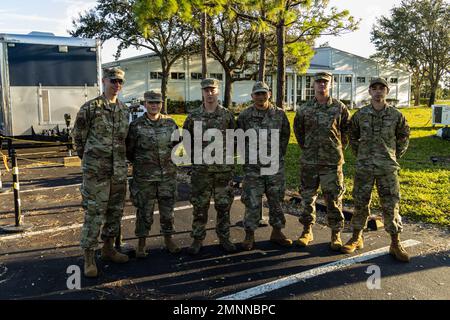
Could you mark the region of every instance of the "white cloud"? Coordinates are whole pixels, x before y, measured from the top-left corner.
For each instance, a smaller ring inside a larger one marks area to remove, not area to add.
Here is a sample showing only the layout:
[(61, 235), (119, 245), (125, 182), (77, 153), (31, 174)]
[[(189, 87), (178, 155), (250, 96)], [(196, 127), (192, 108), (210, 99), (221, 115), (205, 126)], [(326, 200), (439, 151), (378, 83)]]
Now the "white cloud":
[(61, 31), (68, 34), (68, 30), (72, 30), (72, 20), (78, 18), (79, 14), (89, 10), (95, 7), (96, 1), (71, 0), (54, 0), (52, 1), (63, 2), (67, 4), (67, 7), (65, 11), (65, 18), (61, 22), (59, 26)]
[(24, 22), (22, 21), (35, 22), (42, 22), (59, 23), (64, 20), (55, 18), (49, 17), (45, 17), (38, 15), (33, 15), (19, 14), (7, 12), (4, 13), (0, 12), (0, 19), (3, 21), (8, 20), (19, 21)]

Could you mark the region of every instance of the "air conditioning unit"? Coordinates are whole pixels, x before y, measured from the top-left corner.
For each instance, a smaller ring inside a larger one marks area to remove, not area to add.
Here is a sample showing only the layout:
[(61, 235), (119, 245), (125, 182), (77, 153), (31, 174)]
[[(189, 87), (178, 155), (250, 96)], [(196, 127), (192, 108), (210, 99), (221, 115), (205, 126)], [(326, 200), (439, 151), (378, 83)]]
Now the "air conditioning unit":
[(432, 105), (432, 124), (435, 125), (450, 125), (450, 105)]

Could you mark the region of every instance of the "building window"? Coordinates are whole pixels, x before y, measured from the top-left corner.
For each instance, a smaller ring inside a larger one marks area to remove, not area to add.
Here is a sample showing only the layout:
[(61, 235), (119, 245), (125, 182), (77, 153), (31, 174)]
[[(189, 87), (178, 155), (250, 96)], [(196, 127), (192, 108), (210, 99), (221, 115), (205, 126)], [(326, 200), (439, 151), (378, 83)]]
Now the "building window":
[(291, 103), (294, 103), (295, 98), (295, 94), (296, 88), (295, 89), (294, 84), (295, 80), (294, 82), (295, 77), (297, 77), (297, 76), (295, 73), (293, 76), (292, 74), (291, 81), (292, 85), (291, 86)]
[(162, 73), (163, 72), (150, 72), (150, 79), (161, 79), (163, 78)]
[(294, 90), (295, 92), (294, 83), (294, 77), (297, 75), (293, 74), (294, 75), (288, 74), (290, 75), (286, 75), (285, 80), (285, 102), (288, 103), (288, 102), (293, 103), (294, 99)]
[(172, 72), (171, 75), (171, 79), (173, 79), (184, 80), (185, 78), (185, 73), (183, 72)]
[(334, 76), (333, 79), (334, 79), (334, 83), (338, 83), (339, 79), (339, 76)]
[(197, 80), (201, 80), (202, 78), (202, 74), (200, 73), (191, 73), (191, 79)]
[(306, 82), (305, 89), (305, 100), (308, 101), (313, 99), (314, 97), (314, 86), (313, 88), (314, 82), (310, 80), (312, 80), (312, 77), (310, 76), (306, 76), (305, 78)]
[(256, 74), (246, 73), (242, 76), (246, 79), (252, 80), (256, 80)]
[(365, 83), (366, 82), (366, 78), (364, 77), (357, 77), (357, 82), (360, 83)]
[(297, 75), (297, 86), (296, 90), (297, 94), (297, 105), (302, 99), (302, 85), (303, 79), (302, 81), (302, 76)]
[(397, 82), (398, 84), (398, 78), (390, 78), (390, 83), (396, 84)]
[(210, 73), (210, 77), (213, 78), (217, 79), (218, 80), (223, 80), (223, 74), (221, 73)]
[(347, 83), (352, 83), (352, 76), (344, 76), (344, 82)]

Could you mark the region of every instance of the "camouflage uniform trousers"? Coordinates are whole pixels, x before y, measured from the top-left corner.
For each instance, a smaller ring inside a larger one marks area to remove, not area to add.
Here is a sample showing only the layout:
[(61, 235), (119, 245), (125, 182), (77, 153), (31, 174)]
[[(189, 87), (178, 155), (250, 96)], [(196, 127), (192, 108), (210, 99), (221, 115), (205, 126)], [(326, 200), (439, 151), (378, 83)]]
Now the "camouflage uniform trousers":
[(302, 164), (300, 170), (300, 193), (302, 200), (300, 221), (303, 225), (314, 224), (316, 220), (316, 210), (315, 205), (318, 194), (319, 185), (321, 187), (324, 197), (327, 209), (327, 214), (328, 226), (335, 231), (341, 231), (344, 226), (344, 216), (342, 212), (342, 197), (345, 191), (342, 165), (332, 166), (334, 165), (316, 165)]
[(377, 175), (369, 170), (357, 169), (355, 173), (354, 181), (353, 194), (354, 204), (355, 208), (351, 223), (353, 229), (361, 230), (365, 228), (370, 214), (370, 205), (373, 186), (376, 184), (377, 189), (381, 204), (386, 232), (393, 234), (401, 233), (403, 228), (401, 217), (399, 213), (399, 205), (400, 197), (398, 171)]
[(145, 237), (149, 235), (149, 232), (153, 223), (154, 209), (156, 202), (158, 202), (160, 221), (160, 232), (164, 235), (170, 235), (174, 233), (174, 208), (176, 201), (177, 188), (176, 177), (166, 177), (161, 181), (137, 181), (135, 178), (130, 181), (130, 197), (134, 205), (137, 209), (136, 214), (136, 220), (135, 235), (138, 237)]
[(281, 229), (285, 227), (285, 217), (280, 203), (283, 201), (285, 192), (285, 181), (284, 170), (274, 175), (260, 175), (257, 173), (251, 173), (247, 172), (244, 177), (242, 187), (243, 192), (242, 194), (241, 201), (245, 206), (244, 225), (245, 229), (254, 231), (258, 228), (261, 217), (262, 203), (262, 197), (264, 192), (268, 200), (269, 208), (269, 224), (273, 227)]
[(192, 172), (191, 181), (192, 189), (191, 202), (193, 206), (193, 219), (191, 237), (195, 239), (202, 240), (206, 237), (206, 226), (208, 219), (208, 213), (211, 196), (214, 196), (215, 208), (217, 212), (216, 225), (216, 233), (219, 238), (227, 239), (230, 235), (230, 209), (234, 199), (232, 183), (233, 172), (210, 172), (198, 171), (194, 169)]
[(112, 237), (117, 237), (119, 233), (121, 221), (123, 215), (123, 211), (126, 192), (126, 186), (127, 182), (124, 176), (119, 179), (113, 175), (99, 175), (98, 172), (88, 171), (83, 171), (83, 180), (81, 188), (82, 200), (82, 205), (85, 211), (85, 215), (84, 222), (81, 233), (81, 247), (84, 249), (95, 249), (98, 244), (98, 238), (102, 224), (101, 240)]

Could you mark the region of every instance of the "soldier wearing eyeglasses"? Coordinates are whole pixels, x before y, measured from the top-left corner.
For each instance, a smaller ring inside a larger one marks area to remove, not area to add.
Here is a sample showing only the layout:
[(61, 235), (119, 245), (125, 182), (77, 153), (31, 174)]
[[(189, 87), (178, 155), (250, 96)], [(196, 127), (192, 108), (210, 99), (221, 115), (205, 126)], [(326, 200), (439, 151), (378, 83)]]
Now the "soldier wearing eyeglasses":
[(95, 261), (95, 252), (98, 242), (98, 238), (101, 229), (101, 239), (105, 242), (101, 251), (101, 259), (118, 263), (126, 263), (129, 257), (114, 250), (114, 238), (118, 236), (122, 217), (126, 191), (127, 177), (126, 152), (125, 142), (129, 126), (129, 110), (117, 97), (124, 83), (124, 71), (119, 68), (109, 68), (103, 70), (103, 94), (85, 103), (80, 109), (77, 115), (73, 132), (76, 152), (82, 160), (83, 181), (81, 186), (82, 204), (85, 211), (85, 217), (81, 235), (81, 247), (84, 251), (84, 273), (86, 277), (96, 277), (98, 273)]

